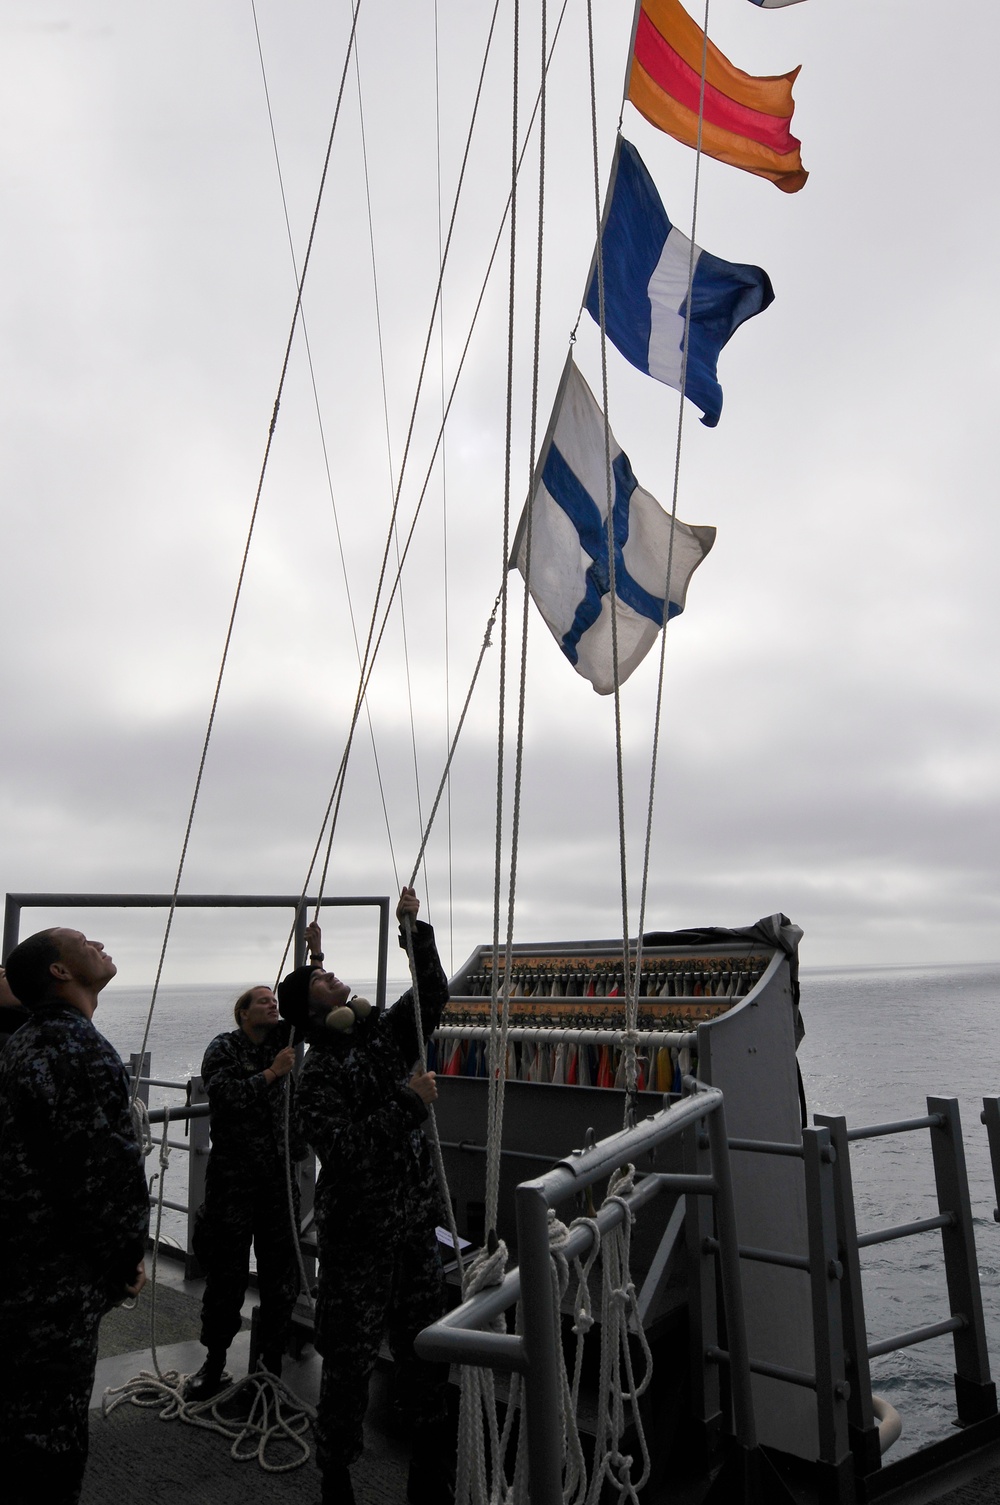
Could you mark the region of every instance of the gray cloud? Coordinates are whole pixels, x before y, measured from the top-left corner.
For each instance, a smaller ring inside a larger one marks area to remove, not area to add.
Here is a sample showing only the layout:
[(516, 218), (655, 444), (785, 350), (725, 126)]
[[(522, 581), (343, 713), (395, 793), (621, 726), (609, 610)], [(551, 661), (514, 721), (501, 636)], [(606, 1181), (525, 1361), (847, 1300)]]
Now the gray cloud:
[[(717, 41), (750, 71), (775, 72), (802, 60), (796, 119), (812, 179), (794, 199), (712, 162), (704, 163), (698, 241), (718, 254), (767, 266), (778, 300), (723, 352), (724, 416), (713, 433), (686, 417), (678, 512), (720, 532), (670, 638), (647, 923), (742, 923), (779, 908), (804, 925), (811, 962), (983, 960), (998, 955), (995, 428), (997, 287), (986, 256), (996, 225), (987, 62), (1000, 40), (994, 8), (970, 2), (954, 42), (927, 16), (845, 0), (835, 8), (817, 3), (767, 15), (748, 5), (719, 10)], [(88, 21), (2, 4), (0, 183), (8, 231), (0, 248), (0, 437), (4, 459), (0, 682), (0, 878), (7, 889), (168, 890), (173, 880), (291, 313), (293, 284), (252, 30), (242, 7), (182, 5), (168, 17), (110, 3), (89, 8)], [(341, 535), (337, 540), (302, 340), (294, 346), (185, 876), (187, 891), (299, 889), (351, 713), (357, 671), (340, 547), (363, 642), (437, 265), (432, 52), (409, 13), (385, 29), (376, 10), (361, 26), (361, 53), (393, 458), (386, 456), (356, 95), (350, 88), (305, 303)], [(580, 683), (536, 620), (531, 623), (517, 937), (613, 935), (620, 924), (612, 707)], [(455, 717), (501, 574), (506, 273), (496, 271), (455, 406), (447, 454), (450, 706)], [(456, 960), (492, 932), (497, 647), (491, 649), (454, 774), (450, 860), (442, 816), (427, 866), (431, 910)], [(587, 113), (571, 76), (586, 57), (570, 22), (553, 72), (540, 399), (543, 427), (582, 289), (593, 237)], [(347, 13), (263, 5), (258, 10), (293, 236), (301, 256), (328, 127)], [(407, 643), (425, 814), (446, 748), (441, 476), (436, 472), (406, 574)], [(445, 300), (445, 365), (454, 366), (501, 208), (509, 99), (499, 70), (490, 78)], [(419, 843), (401, 629), (394, 619), (369, 693), (400, 880)], [(610, 417), (642, 483), (670, 505), (675, 397), (610, 354)], [(395, 879), (365, 727), (361, 727), (334, 854), (331, 888), (387, 892)], [(656, 665), (647, 662), (623, 692), (631, 926), (636, 923)], [(482, 26), (472, 6), (444, 15), (443, 178), (453, 182)], [(914, 126), (916, 83), (947, 65), (950, 49), (962, 89), (963, 150)], [(689, 214), (693, 158), (631, 116), (625, 120), (680, 224)], [(601, 15), (602, 162), (608, 161), (624, 62), (626, 17)], [(408, 529), (441, 407), (438, 368), (415, 430), (400, 523)], [(515, 521), (527, 485), (530, 355), (517, 361), (511, 508)], [(197, 975), (213, 950), (192, 918), (171, 961), (178, 975)], [(518, 332), (531, 344), (531, 229), (519, 274)], [(578, 332), (579, 363), (597, 385), (600, 353), (589, 322)], [(250, 926), (240, 942), (256, 960), (278, 937)], [(353, 967), (364, 968), (369, 938), (343, 932)], [(145, 968), (148, 938), (127, 954)], [(537, 190), (525, 179), (522, 220)]]

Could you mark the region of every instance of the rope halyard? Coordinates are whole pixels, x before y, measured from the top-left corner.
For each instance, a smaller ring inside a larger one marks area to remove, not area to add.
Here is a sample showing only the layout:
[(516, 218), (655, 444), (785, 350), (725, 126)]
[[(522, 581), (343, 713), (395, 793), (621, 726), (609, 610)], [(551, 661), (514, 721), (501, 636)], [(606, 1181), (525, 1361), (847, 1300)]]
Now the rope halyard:
[[(145, 1053), (169, 941), (208, 754), (232, 640), (273, 441), (281, 398), (286, 380), (294, 337), (301, 311), (303, 292), (312, 253), (340, 111), (349, 62), (354, 43), (361, 0), (356, 0), (345, 59), (301, 273), (298, 280), (296, 300), (288, 335), (252, 510), (240, 566), (220, 663), (189, 810), (148, 1012), (139, 1055), (140, 1061)], [(139, 1093), (138, 1072), (132, 1094), (134, 1100)]]
[[(428, 1112), (427, 1135), (430, 1142), (435, 1171), (442, 1196), (442, 1203), (452, 1241), (460, 1277), (464, 1282), (464, 1268), (458, 1231), (448, 1184), (433, 1102), (427, 1104)], [(410, 971), (413, 997), (413, 1009), (420, 1065), (423, 1072), (427, 1071), (426, 1043), (424, 1037), (420, 1005), (418, 972), (413, 947), (413, 921), (410, 915), (404, 915), (402, 925)]]
[[(666, 637), (669, 618), (669, 596), (677, 516), (685, 404), (684, 397), (690, 345), (689, 332), (691, 313), (701, 165), (708, 50), (708, 29), (710, 0), (705, 0), (703, 38), (692, 206), (692, 223), (690, 239), (678, 410), (671, 506), (671, 523), (664, 597), (665, 603), (663, 628), (661, 634), (651, 753), (634, 978), (634, 1006), (637, 1019), (639, 982), (641, 974), (655, 792), (664, 689)], [(637, 0), (636, 25), (638, 20), (639, 0)]]
[[(466, 361), (501, 241), (504, 225), (512, 206), (513, 189), (501, 214), (501, 220), (487, 264), (462, 350), (458, 360), (446, 406), (433, 444), (413, 516), (399, 560), (394, 581), (387, 596), (377, 637), (371, 642), (371, 627), (362, 662), (363, 666), (358, 696), (344, 749), (325, 810), (301, 892), (303, 897), (307, 893), (327, 831), (327, 823), (331, 822), (320, 886), (320, 895), (325, 890), (326, 878), (343, 791), (343, 785), (357, 721), (374, 669), (374, 665), (390, 619), (391, 609), (443, 439), (451, 408)], [(520, 150), (516, 157), (514, 182), (526, 152), (538, 107), (537, 98)], [(545, 66), (547, 70), (552, 60), (569, 1), (563, 0)], [(450, 221), (453, 226), (463, 177), (465, 157)], [(481, 73), (473, 113), (474, 119), (482, 89), (484, 73)], [(371, 618), (374, 623), (382, 587), (381, 577)], [(442, 259), (442, 273), (448, 256), (451, 234), (450, 228)], [(487, 48), (488, 55), (497, 10), (495, 6)], [(505, 655), (506, 633), (502, 618), (501, 640)], [(504, 578), (506, 582), (507, 552), (504, 556)], [(428, 336), (428, 346), (433, 328), (433, 313)], [(470, 139), (466, 146), (466, 158), (471, 140), (471, 124)], [(396, 488), (401, 486), (402, 470)], [(390, 534), (394, 523), (390, 519)], [(287, 956), (287, 945), (282, 966)]]
[[(505, 1025), (509, 1025), (509, 981), (505, 987), (502, 1005), (499, 998), (499, 971), (501, 892), (503, 849), (504, 757), (506, 729), (506, 678), (512, 448), (517, 221), (518, 135), (520, 41), (520, 0), (513, 0), (513, 74), (512, 87), (507, 359), (505, 417), (505, 452), (500, 607), (500, 651), (498, 696), (492, 965), (488, 1067), (485, 1192), (486, 1257), (474, 1264), (476, 1283), (499, 1284), (506, 1266), (506, 1250), (496, 1236), (503, 1098), (506, 1074)], [(505, 1469), (507, 1445), (515, 1411), (513, 1379), (502, 1434), (497, 1419), (493, 1372), (464, 1365), (459, 1416), (459, 1442), (455, 1505), (507, 1505), (510, 1495)], [(490, 1456), (487, 1462), (483, 1441), (483, 1427), (489, 1436)]]
[[(597, 120), (596, 75), (592, 0), (587, 0), (588, 57), (589, 61), (596, 240), (596, 267), (598, 292), (607, 512), (606, 516), (612, 656), (613, 687), (622, 933), (622, 960), (627, 1027), (634, 1030), (635, 1019), (629, 1016), (629, 1002), (633, 992), (629, 945), (627, 859), (619, 660), (615, 538), (615, 510), (616, 488), (610, 453), (611, 433), (609, 414), (602, 221)], [(637, 1063), (634, 1045), (625, 1050), (626, 1104), (626, 1123), (633, 1116), (637, 1078)]]

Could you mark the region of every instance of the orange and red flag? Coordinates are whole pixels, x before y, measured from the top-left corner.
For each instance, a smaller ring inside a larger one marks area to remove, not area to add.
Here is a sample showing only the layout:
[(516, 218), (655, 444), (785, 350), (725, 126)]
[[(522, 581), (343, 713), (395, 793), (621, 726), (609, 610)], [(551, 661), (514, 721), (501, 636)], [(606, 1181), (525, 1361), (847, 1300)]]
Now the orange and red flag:
[(802, 167), (799, 141), (789, 132), (793, 112), (792, 85), (800, 69), (779, 76), (756, 77), (739, 70), (710, 42), (677, 0), (640, 0), (627, 97), (649, 122), (688, 146), (697, 147), (703, 59), (706, 68), (700, 149), (709, 156), (773, 181), (783, 192), (797, 192), (804, 184), (808, 175)]

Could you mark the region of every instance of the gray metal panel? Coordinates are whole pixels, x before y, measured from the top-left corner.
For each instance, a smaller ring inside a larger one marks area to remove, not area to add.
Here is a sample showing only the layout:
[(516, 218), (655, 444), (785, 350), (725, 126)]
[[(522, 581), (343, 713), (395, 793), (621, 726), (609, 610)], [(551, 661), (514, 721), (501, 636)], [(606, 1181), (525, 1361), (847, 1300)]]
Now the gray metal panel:
[[(699, 1079), (723, 1090), (729, 1136), (801, 1145), (801, 1120), (795, 1052), (794, 1017), (788, 962), (776, 952), (757, 987), (722, 1017), (699, 1026)], [(797, 1158), (742, 1151), (731, 1155), (739, 1243), (809, 1257), (803, 1163)], [(806, 1272), (745, 1261), (741, 1262), (750, 1357), (809, 1373), (814, 1370), (810, 1284)], [(754, 1376), (754, 1398), (760, 1441), (802, 1457), (816, 1458), (818, 1444), (814, 1393), (765, 1376)]]
[[(510, 1081), (506, 1085), (498, 1223), (498, 1233), (507, 1245), (512, 1264), (516, 1258), (515, 1189), (520, 1182), (536, 1176), (590, 1140), (600, 1140), (623, 1129), (625, 1092), (611, 1089)], [(476, 1209), (482, 1206), (484, 1194), (487, 1088), (486, 1079), (439, 1076), (435, 1115), (443, 1150), (447, 1177), (460, 1232), (480, 1235)], [(670, 1195), (658, 1198), (635, 1224), (632, 1235), (632, 1277), (640, 1287), (655, 1257), (676, 1198)], [(681, 1140), (671, 1140), (659, 1147), (654, 1158), (636, 1169), (679, 1172), (684, 1168)], [(681, 1303), (685, 1291), (680, 1274), (659, 1295), (649, 1314), (650, 1321)], [(643, 1093), (639, 1100), (650, 1115), (663, 1106), (661, 1094)], [(568, 1218), (585, 1209), (569, 1205), (564, 1215)]]

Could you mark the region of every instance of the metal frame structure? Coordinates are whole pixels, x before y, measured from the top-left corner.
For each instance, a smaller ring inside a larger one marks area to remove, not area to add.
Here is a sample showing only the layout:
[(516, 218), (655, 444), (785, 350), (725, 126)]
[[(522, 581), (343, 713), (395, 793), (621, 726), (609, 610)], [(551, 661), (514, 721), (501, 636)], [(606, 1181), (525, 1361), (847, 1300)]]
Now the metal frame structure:
[(294, 965), (303, 965), (306, 959), (305, 939), (306, 913), (310, 908), (378, 908), (379, 926), (377, 967), (377, 1004), (385, 1006), (390, 900), (387, 896), (329, 897), (318, 898), (306, 895), (237, 895), (89, 894), (60, 892), (56, 893), (10, 893), (6, 895), (1, 956), (5, 960), (18, 941), (22, 910), (30, 908), (106, 908), (251, 909), (272, 908), (293, 910), (294, 919)]

